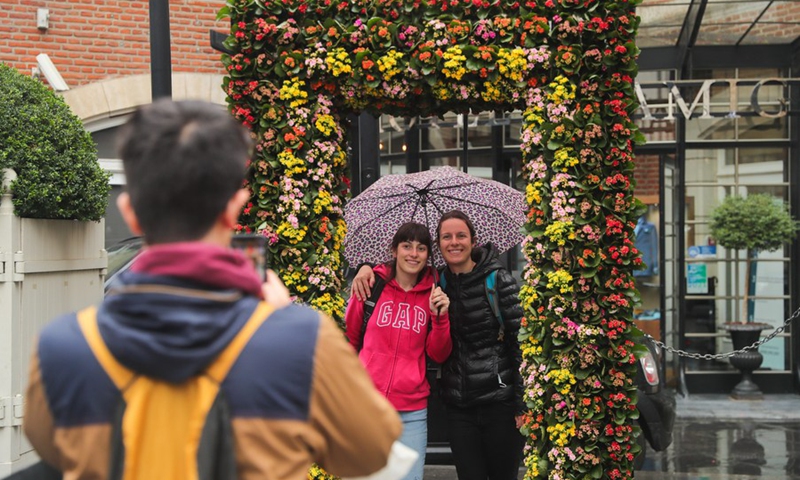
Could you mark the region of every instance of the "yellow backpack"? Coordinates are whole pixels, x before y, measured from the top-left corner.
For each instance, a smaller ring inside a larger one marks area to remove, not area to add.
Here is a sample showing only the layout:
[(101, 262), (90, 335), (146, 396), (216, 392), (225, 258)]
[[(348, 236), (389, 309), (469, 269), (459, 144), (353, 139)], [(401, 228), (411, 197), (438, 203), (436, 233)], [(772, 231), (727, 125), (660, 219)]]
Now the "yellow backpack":
[(220, 387), (229, 371), (252, 336), (273, 311), (272, 307), (262, 301), (242, 329), (204, 372), (180, 384), (174, 384), (140, 375), (126, 368), (115, 359), (100, 335), (94, 306), (78, 313), (78, 321), (83, 334), (96, 358), (120, 392), (121, 399), (112, 427), (112, 442), (109, 480), (148, 480), (163, 478), (194, 480), (237, 479), (233, 436), (228, 406)]

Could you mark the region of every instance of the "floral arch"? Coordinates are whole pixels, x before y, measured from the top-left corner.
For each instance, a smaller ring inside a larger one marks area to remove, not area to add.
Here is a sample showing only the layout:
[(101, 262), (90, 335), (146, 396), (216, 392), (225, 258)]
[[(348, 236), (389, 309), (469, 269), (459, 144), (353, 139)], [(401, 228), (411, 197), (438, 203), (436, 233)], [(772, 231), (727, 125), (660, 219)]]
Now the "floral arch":
[(219, 16), (231, 20), (231, 33), (225, 44), (233, 54), (222, 56), (228, 75), (223, 82), (232, 114), (252, 129), (257, 145), (249, 180), (253, 198), (242, 215), (240, 229), (264, 233), (270, 240), (273, 266), (296, 296), (340, 320), (344, 313), (342, 241), (346, 233), (342, 209), (348, 197), (346, 114), (363, 111), (401, 116), (430, 116), (453, 112), (520, 109), (523, 113), (522, 152), (527, 201), (530, 207), (524, 251), (528, 261), (520, 296), (526, 315), (521, 335), (526, 398), (530, 411), (525, 422), (527, 478), (631, 478), (636, 452), (634, 357), (632, 310), (638, 299), (631, 272), (642, 262), (633, 244), (633, 229), (643, 207), (634, 197), (632, 144), (642, 138), (629, 117), (636, 107), (633, 86), (638, 51), (634, 43), (638, 19), (634, 12), (637, 0), (228, 0)]

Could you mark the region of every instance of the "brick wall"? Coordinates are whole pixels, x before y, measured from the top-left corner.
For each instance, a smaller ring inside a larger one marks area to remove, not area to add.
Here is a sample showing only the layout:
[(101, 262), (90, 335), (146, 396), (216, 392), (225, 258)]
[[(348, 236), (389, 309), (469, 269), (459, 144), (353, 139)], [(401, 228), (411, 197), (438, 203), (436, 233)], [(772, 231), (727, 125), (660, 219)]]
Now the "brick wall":
[[(150, 72), (149, 21), (148, 1), (84, 0), (52, 1), (4, 0), (0, 9), (0, 61), (29, 74), (36, 65), (36, 54), (47, 53), (69, 86), (73, 88), (100, 80)], [(216, 20), (217, 11), (225, 5), (224, 1), (171, 0), (170, 4), (171, 56), (173, 72), (225, 73), (219, 60), (220, 54), (210, 47), (209, 29), (228, 32), (229, 22)], [(36, 25), (37, 7), (50, 9), (49, 30), (37, 30)]]
[(653, 154), (638, 154), (635, 158), (635, 173), (636, 185), (634, 193), (636, 197), (646, 197), (653, 196), (658, 199), (659, 189), (659, 176), (660, 170), (659, 155)]

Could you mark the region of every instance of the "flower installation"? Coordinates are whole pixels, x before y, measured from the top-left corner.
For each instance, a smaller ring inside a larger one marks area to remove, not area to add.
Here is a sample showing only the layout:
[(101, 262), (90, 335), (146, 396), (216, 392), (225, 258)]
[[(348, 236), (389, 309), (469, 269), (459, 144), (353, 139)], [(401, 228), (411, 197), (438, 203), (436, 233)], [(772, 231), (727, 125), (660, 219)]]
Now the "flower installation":
[[(642, 138), (629, 116), (636, 106), (633, 88), (638, 50), (634, 41), (639, 18), (633, 12), (638, 0), (228, 0), (218, 15), (231, 21), (231, 32), (225, 44), (232, 54), (222, 56), (227, 73), (224, 84), (231, 113), (251, 130), (256, 144), (247, 185), (253, 196), (240, 218), (239, 230), (261, 232), (270, 242), (271, 264), (298, 298), (342, 321), (344, 311), (342, 242), (346, 229), (341, 211), (348, 198), (347, 161), (348, 115), (362, 111), (399, 116), (440, 116), (447, 112), (523, 111), (522, 150), (529, 216), (523, 249), (528, 260), (520, 296), (526, 315), (521, 333), (528, 413), (522, 431), (526, 438), (526, 479), (633, 478), (633, 458), (637, 451), (635, 359), (639, 352), (631, 319), (638, 296), (631, 274), (642, 262), (633, 244), (633, 228), (644, 207), (634, 198), (632, 145)], [(316, 466), (309, 471), (309, 479), (331, 478)]]

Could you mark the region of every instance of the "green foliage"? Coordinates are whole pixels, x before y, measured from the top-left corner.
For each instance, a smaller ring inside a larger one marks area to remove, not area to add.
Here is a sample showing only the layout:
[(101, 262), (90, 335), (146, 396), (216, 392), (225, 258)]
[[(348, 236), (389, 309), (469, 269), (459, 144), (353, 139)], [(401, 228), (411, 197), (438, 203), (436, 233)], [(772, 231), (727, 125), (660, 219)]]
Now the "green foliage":
[(13, 169), (19, 177), (10, 185), (15, 215), (19, 217), (100, 221), (105, 212), (109, 190), (109, 174), (104, 172), (97, 161), (96, 147), (90, 135), (62, 99), (38, 81), (21, 74), (7, 65), (0, 64), (0, 176), (5, 168)]
[(742, 197), (737, 195), (726, 197), (722, 203), (713, 210), (710, 226), (711, 233), (719, 245), (731, 249), (746, 249), (750, 251), (773, 251), (790, 242), (795, 238), (798, 226), (788, 211), (787, 206), (769, 194), (753, 194), (746, 197)]

